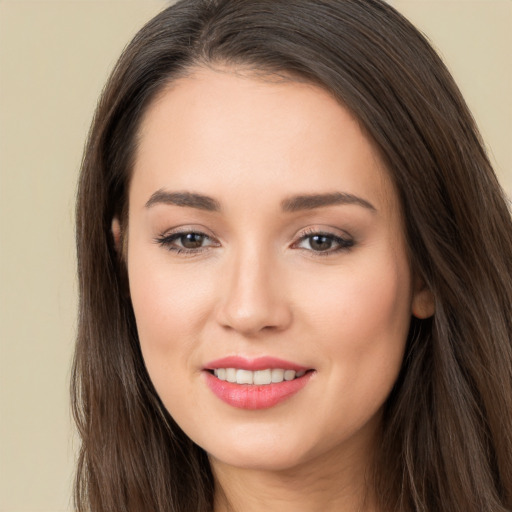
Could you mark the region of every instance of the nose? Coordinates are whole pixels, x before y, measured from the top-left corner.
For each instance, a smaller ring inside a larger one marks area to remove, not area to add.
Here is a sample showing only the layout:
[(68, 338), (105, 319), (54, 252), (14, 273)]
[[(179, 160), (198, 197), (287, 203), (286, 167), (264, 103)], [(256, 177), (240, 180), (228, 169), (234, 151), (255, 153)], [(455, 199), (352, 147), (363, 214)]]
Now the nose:
[(283, 277), (272, 258), (261, 253), (256, 250), (247, 250), (242, 254), (235, 256), (229, 264), (229, 269), (225, 276), (220, 276), (224, 281), (223, 289), (224, 293), (220, 301), (217, 312), (217, 318), (220, 325), (227, 329), (233, 330), (245, 336), (256, 336), (265, 332), (278, 332), (288, 328), (292, 320), (292, 312), (289, 299), (286, 294)]

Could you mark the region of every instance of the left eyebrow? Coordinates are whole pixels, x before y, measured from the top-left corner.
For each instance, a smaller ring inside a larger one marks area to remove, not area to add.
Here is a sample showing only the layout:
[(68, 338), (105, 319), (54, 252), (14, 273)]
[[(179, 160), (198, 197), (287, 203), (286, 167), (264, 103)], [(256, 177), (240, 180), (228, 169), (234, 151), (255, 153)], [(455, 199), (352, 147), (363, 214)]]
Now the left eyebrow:
[(177, 192), (171, 192), (161, 189), (151, 195), (151, 196), (145, 205), (146, 208), (150, 208), (155, 205), (160, 204), (173, 205), (183, 207), (187, 207), (216, 212), (220, 211), (220, 204), (214, 199), (208, 196), (187, 191)]
[(328, 206), (339, 205), (358, 205), (376, 213), (377, 210), (371, 203), (364, 199), (349, 193), (336, 192), (334, 193), (298, 195), (288, 198), (281, 202), (281, 207), (284, 212), (295, 212), (303, 210), (309, 210)]

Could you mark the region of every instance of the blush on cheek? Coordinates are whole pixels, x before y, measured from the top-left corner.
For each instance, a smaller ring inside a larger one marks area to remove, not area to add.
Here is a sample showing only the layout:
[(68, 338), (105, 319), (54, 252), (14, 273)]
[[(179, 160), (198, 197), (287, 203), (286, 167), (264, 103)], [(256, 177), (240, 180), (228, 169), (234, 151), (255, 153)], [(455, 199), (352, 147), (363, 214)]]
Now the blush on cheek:
[(376, 272), (366, 272), (362, 275), (355, 275), (345, 282), (345, 286), (336, 299), (331, 302), (330, 318), (326, 318), (325, 325), (329, 327), (324, 338), (338, 341), (333, 348), (339, 358), (352, 363), (344, 369), (352, 375), (349, 379), (359, 380), (363, 387), (369, 386), (369, 393), (376, 382), (381, 382), (384, 387), (390, 389), (401, 367), (410, 320), (410, 291), (407, 275), (401, 275), (396, 268), (382, 269), (376, 262), (372, 267)]
[[(198, 335), (202, 318), (206, 322), (208, 308), (203, 297), (205, 290), (198, 286), (191, 285), (191, 279), (187, 283), (178, 276), (160, 273), (146, 276), (144, 272), (133, 272), (131, 279), (132, 300), (141, 349), (148, 372), (157, 389), (162, 388), (169, 384), (169, 376), (177, 373), (172, 367), (176, 360), (186, 354), (194, 354), (196, 347), (200, 345)], [(188, 357), (182, 364), (183, 368), (187, 368), (192, 364)], [(162, 382), (161, 387), (156, 384)]]

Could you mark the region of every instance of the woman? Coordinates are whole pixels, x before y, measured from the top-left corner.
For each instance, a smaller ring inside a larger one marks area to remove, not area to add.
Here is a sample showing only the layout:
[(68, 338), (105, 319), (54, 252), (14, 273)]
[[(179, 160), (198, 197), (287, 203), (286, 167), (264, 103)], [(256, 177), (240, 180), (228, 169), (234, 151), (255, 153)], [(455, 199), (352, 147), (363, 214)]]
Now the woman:
[(508, 206), (487, 158), (473, 120), (452, 78), (423, 37), (391, 7), (381, 1), (185, 0), (165, 10), (143, 28), (123, 53), (101, 98), (85, 152), (77, 208), (80, 316), (73, 385), (75, 415), (82, 440), (75, 495), (78, 510), (176, 511), (281, 510), (428, 511), (512, 511), (512, 225)]

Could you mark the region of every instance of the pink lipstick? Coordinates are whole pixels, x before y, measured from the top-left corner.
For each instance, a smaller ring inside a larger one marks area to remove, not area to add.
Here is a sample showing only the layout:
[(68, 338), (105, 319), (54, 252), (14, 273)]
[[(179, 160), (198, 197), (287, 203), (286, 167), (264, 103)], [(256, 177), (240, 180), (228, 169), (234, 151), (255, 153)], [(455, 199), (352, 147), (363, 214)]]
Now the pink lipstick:
[(272, 357), (262, 357), (254, 359), (246, 359), (236, 355), (209, 362), (204, 368), (206, 382), (211, 391), (221, 400), (234, 407), (251, 410), (270, 408), (287, 399), (299, 391), (308, 383), (313, 371), (301, 365)]

